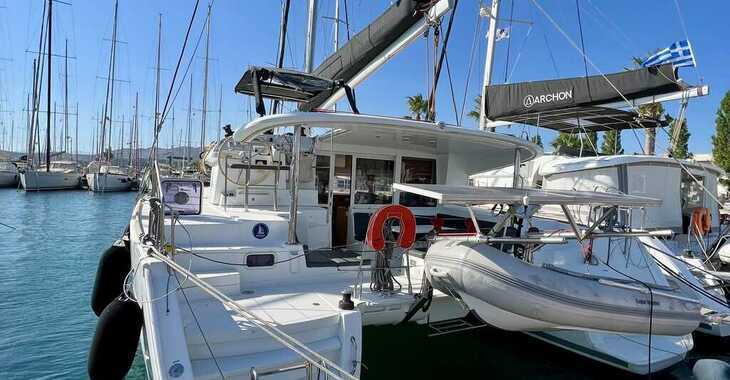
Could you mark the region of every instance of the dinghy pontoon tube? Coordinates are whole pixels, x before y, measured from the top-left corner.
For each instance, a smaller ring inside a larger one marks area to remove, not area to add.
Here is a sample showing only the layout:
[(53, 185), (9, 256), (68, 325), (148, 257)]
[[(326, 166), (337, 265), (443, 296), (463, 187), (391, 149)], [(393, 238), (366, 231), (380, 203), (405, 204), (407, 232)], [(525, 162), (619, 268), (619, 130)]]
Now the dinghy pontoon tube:
[[(682, 287), (663, 287), (642, 283), (603, 278), (584, 273), (571, 272), (548, 266), (536, 266), (490, 246), (487, 238), (477, 233), (474, 237), (440, 238), (433, 242), (426, 255), (427, 276), (435, 288), (459, 297), (484, 320), (505, 330), (532, 331), (559, 329), (579, 329), (681, 336), (690, 333), (700, 324), (700, 302)], [(589, 203), (595, 205), (651, 206), (659, 201), (649, 198), (582, 192), (551, 192), (539, 190), (499, 188), (481, 188), (435, 185), (409, 185), (395, 184), (394, 188), (437, 199), (440, 203), (466, 206), (491, 203), (503, 203), (527, 205), (531, 203), (568, 205)]]

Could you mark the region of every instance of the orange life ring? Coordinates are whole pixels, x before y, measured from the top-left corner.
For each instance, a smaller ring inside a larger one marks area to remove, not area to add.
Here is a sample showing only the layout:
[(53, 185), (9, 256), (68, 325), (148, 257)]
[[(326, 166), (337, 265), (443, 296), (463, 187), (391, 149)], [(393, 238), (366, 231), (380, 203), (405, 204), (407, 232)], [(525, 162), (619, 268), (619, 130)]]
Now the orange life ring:
[(416, 221), (415, 217), (409, 208), (399, 205), (390, 205), (381, 208), (374, 213), (370, 218), (366, 235), (366, 243), (375, 250), (379, 251), (385, 248), (385, 240), (383, 230), (386, 221), (394, 218), (399, 220), (400, 224), (400, 229), (397, 241), (397, 245), (407, 249), (411, 247), (415, 241), (416, 237)]
[(703, 235), (709, 233), (711, 229), (712, 219), (710, 210), (708, 208), (698, 207), (693, 209), (691, 218), (693, 231), (699, 232), (703, 234)]

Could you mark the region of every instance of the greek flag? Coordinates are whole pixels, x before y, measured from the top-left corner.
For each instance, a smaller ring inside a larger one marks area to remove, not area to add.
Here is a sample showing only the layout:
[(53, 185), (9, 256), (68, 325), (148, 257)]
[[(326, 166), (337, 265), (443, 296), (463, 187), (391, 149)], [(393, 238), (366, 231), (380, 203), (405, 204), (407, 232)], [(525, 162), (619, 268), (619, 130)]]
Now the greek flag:
[(696, 63), (694, 57), (689, 41), (684, 40), (673, 43), (668, 47), (659, 51), (648, 58), (641, 64), (642, 67), (646, 67), (658, 65), (660, 64), (671, 63), (674, 68), (679, 67), (694, 67)]

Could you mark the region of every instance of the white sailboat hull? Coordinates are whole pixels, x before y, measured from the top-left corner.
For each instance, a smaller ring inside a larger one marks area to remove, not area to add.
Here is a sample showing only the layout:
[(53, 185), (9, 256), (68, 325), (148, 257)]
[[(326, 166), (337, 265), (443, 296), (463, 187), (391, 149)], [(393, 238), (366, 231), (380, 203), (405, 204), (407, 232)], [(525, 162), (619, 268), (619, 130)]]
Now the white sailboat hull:
[(89, 190), (95, 192), (107, 192), (130, 191), (132, 187), (133, 182), (132, 178), (126, 175), (105, 173), (90, 173), (85, 176), (87, 181)]
[(55, 190), (74, 189), (78, 188), (79, 186), (81, 175), (77, 172), (70, 172), (50, 171), (50, 172), (34, 170), (28, 170), (20, 173), (20, 179), (24, 190), (29, 191)]
[(11, 187), (16, 185), (18, 180), (18, 177), (16, 172), (12, 171), (0, 171), (0, 187)]

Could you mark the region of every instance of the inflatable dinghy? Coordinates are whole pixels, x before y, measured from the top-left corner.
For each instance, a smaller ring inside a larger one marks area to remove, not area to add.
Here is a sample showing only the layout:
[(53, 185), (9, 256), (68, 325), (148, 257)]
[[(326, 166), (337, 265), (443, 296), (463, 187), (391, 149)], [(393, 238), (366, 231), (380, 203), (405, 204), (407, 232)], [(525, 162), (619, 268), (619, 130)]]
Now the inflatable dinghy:
[(649, 333), (651, 327), (652, 334), (680, 336), (691, 333), (697, 328), (701, 319), (700, 302), (683, 288), (649, 287), (640, 283), (603, 278), (563, 270), (549, 266), (537, 266), (518, 259), (486, 244), (446, 239), (435, 241), (430, 247), (426, 256), (427, 276), (435, 288), (445, 293), (459, 297), (485, 321), (499, 328), (516, 331), (539, 331), (561, 329), (580, 329), (632, 333)]

